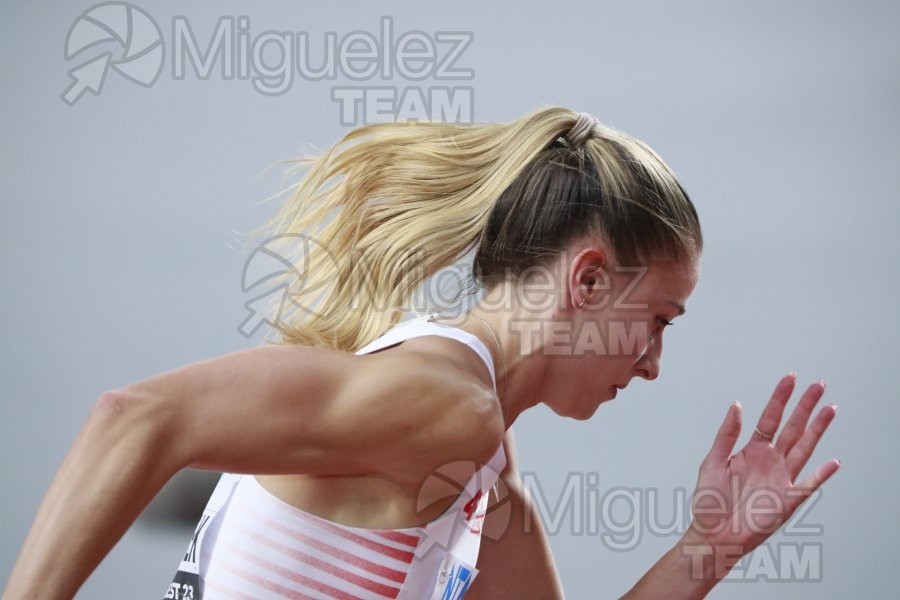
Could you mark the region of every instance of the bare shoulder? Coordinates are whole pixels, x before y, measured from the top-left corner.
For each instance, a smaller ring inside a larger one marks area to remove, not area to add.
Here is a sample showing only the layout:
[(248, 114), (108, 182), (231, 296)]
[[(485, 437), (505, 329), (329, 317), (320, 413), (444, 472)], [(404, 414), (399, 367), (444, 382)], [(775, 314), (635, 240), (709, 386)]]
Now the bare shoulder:
[[(357, 357), (357, 369), (343, 391), (350, 396), (366, 399), (364, 411), (392, 440), (389, 445), (415, 472), (416, 477), (450, 461), (469, 460), (482, 463), (487, 462), (502, 442), (504, 430), (502, 414), (496, 394), (465, 361), (430, 344), (418, 343)], [(391, 464), (390, 456), (381, 458), (382, 464)]]
[[(299, 346), (264, 346), (202, 361), (148, 378), (109, 395), (110, 400), (97, 410), (111, 419), (129, 418), (138, 426), (145, 426), (152, 417), (176, 441), (179, 460), (185, 465), (212, 470), (262, 474), (385, 475), (395, 480), (415, 478), (448, 461), (465, 459), (486, 462), (499, 445), (503, 434), (502, 416), (496, 397), (477, 369), (466, 363), (466, 348), (405, 343), (370, 355)], [(190, 424), (203, 423), (202, 429)]]

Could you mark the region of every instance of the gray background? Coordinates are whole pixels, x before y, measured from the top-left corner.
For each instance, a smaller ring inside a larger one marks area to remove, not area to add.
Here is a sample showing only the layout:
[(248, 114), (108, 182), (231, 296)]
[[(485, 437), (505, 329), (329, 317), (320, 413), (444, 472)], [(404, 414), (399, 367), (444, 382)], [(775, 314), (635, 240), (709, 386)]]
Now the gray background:
[[(566, 421), (539, 407), (517, 424), (522, 468), (535, 474), (549, 498), (560, 496), (567, 473), (598, 473), (601, 491), (623, 486), (657, 490), (670, 503), (679, 488), (693, 489), (697, 469), (731, 400), (742, 400), (751, 425), (780, 375), (797, 369), (803, 386), (821, 377), (830, 382), (826, 398), (839, 404), (838, 417), (809, 467), (836, 456), (845, 462), (805, 521), (823, 526), (822, 582), (724, 582), (711, 594), (716, 598), (804, 598), (887, 597), (896, 566), (897, 426), (899, 406), (893, 380), (897, 327), (898, 109), (900, 98), (900, 5), (890, 2), (658, 2), (552, 2), (360, 3), (141, 2), (170, 38), (172, 16), (186, 14), (198, 36), (207, 41), (220, 15), (248, 15), (254, 35), (266, 29), (307, 32), (319, 44), (325, 31), (367, 30), (377, 35), (381, 15), (393, 15), (396, 32), (462, 30), (475, 34), (459, 65), (475, 69), (475, 121), (510, 120), (543, 104), (559, 104), (592, 112), (609, 124), (647, 140), (676, 170), (698, 207), (707, 240), (701, 278), (686, 315), (669, 333), (660, 379), (636, 383), (588, 422)], [(258, 202), (278, 190), (279, 176), (262, 169), (310, 147), (327, 147), (350, 128), (341, 125), (330, 87), (347, 81), (296, 81), (285, 95), (266, 97), (241, 80), (173, 80), (168, 63), (152, 89), (140, 87), (111, 72), (100, 96), (87, 94), (70, 108), (59, 97), (69, 83), (63, 45), (70, 24), (92, 3), (6, 2), (0, 19), (2, 176), (0, 183), (2, 341), (0, 345), (0, 469), (4, 481), (0, 522), (0, 577), (5, 581), (40, 500), (97, 394), (178, 366), (258, 344), (236, 332), (246, 313), (239, 277), (247, 254), (232, 231), (255, 227), (272, 208)], [(134, 526), (83, 589), (81, 597), (143, 597), (160, 598), (187, 542), (190, 529), (144, 520)], [(550, 539), (566, 589), (571, 598), (613, 597), (625, 592), (674, 540), (647, 532), (629, 552), (610, 552), (599, 538), (562, 527)], [(797, 541), (781, 533), (772, 543)], [(396, 81), (399, 86), (437, 83)]]

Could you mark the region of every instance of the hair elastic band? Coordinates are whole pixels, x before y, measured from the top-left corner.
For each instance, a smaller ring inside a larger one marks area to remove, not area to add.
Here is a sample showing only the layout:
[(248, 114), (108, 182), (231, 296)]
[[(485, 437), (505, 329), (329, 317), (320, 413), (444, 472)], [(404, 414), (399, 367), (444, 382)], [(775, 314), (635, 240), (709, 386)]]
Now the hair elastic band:
[(600, 125), (600, 120), (589, 113), (585, 112), (579, 112), (576, 122), (565, 136), (566, 141), (573, 145), (580, 145), (584, 140), (588, 139), (593, 132), (594, 128)]

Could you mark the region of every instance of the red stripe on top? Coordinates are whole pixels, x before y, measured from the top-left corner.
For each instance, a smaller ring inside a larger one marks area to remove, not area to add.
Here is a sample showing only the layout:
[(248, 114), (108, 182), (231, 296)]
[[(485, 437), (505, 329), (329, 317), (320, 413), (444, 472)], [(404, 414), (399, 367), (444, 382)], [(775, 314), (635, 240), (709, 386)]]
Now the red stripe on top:
[[(223, 563), (223, 568), (235, 575), (263, 588), (281, 595), (292, 600), (315, 600), (315, 599), (300, 592), (290, 589), (240, 568), (229, 564)], [(313, 580), (309, 579), (308, 582), (288, 577), (311, 588), (321, 592), (326, 593), (339, 600), (362, 600), (357, 597), (345, 593), (340, 590)], [(270, 565), (276, 569), (280, 568), (276, 565)], [(235, 548), (235, 553), (241, 553)], [(307, 579), (301, 576), (298, 578)]]
[[(204, 587), (204, 599), (210, 591), (214, 591), (220, 595), (238, 600), (256, 600), (247, 593), (237, 591), (218, 582), (210, 580), (205, 582)], [(310, 596), (300, 595), (297, 600), (317, 600)], [(226, 570), (234, 571), (234, 567), (226, 566)], [(235, 573), (235, 575), (241, 577), (246, 573)], [(273, 582), (271, 585), (275, 585)]]
[(406, 563), (411, 563), (414, 557), (414, 553), (395, 548), (369, 539), (347, 530), (341, 526), (326, 520), (319, 518), (308, 519), (308, 522), (345, 539), (352, 541), (366, 548)]
[(321, 551), (356, 567), (397, 583), (403, 583), (406, 578), (406, 572), (393, 569), (358, 556), (300, 532), (292, 529), (273, 520), (254, 513), (250, 513), (253, 517), (266, 526), (299, 541), (308, 546)]
[(371, 533), (379, 536), (394, 542), (406, 545), (415, 548), (418, 544), (422, 536), (417, 536), (403, 533), (398, 531), (386, 530), (371, 530)]
[[(344, 580), (368, 591), (390, 598), (396, 598), (401, 589), (373, 581), (367, 578), (349, 571), (338, 566), (297, 550), (242, 526), (237, 527), (251, 539), (277, 550), (284, 554), (318, 569), (333, 576)], [(255, 562), (261, 566), (262, 559), (248, 552), (235, 548), (235, 552), (251, 562)], [(293, 573), (292, 571), (279, 567), (287, 573)]]

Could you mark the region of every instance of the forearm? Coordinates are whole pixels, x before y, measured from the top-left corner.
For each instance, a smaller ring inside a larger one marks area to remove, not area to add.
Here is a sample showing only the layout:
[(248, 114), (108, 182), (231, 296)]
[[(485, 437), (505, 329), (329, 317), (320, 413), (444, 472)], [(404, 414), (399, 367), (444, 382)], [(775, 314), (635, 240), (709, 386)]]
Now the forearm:
[(714, 551), (705, 539), (690, 529), (673, 548), (668, 551), (622, 598), (623, 600), (654, 599), (663, 597), (675, 600), (690, 600), (704, 598), (717, 583), (725, 577), (739, 555), (731, 549), (723, 548)]
[(132, 402), (120, 395), (107, 394), (99, 400), (56, 475), (40, 507), (14, 568), (3, 596), (4, 600), (27, 598), (72, 598), (82, 584), (170, 477), (181, 468), (176, 445), (166, 445), (162, 433), (163, 415), (155, 415), (139, 402)]
[(563, 588), (555, 565), (550, 546), (537, 510), (528, 498), (519, 482), (503, 481), (501, 485), (508, 495), (504, 499), (504, 504), (489, 512), (485, 520), (477, 567), (480, 571), (466, 597), (472, 596), (473, 600), (485, 598), (495, 600), (503, 599), (538, 598), (545, 600), (558, 600), (564, 598)]
[(503, 440), (508, 463), (499, 477), (500, 502), (490, 504), (483, 526), (482, 539), (477, 566), (480, 572), (466, 595), (467, 600), (471, 595), (473, 600), (483, 598), (494, 600), (528, 598), (539, 598), (543, 600), (555, 600), (564, 598), (562, 586), (538, 509), (527, 492), (518, 472), (514, 437), (510, 429)]

